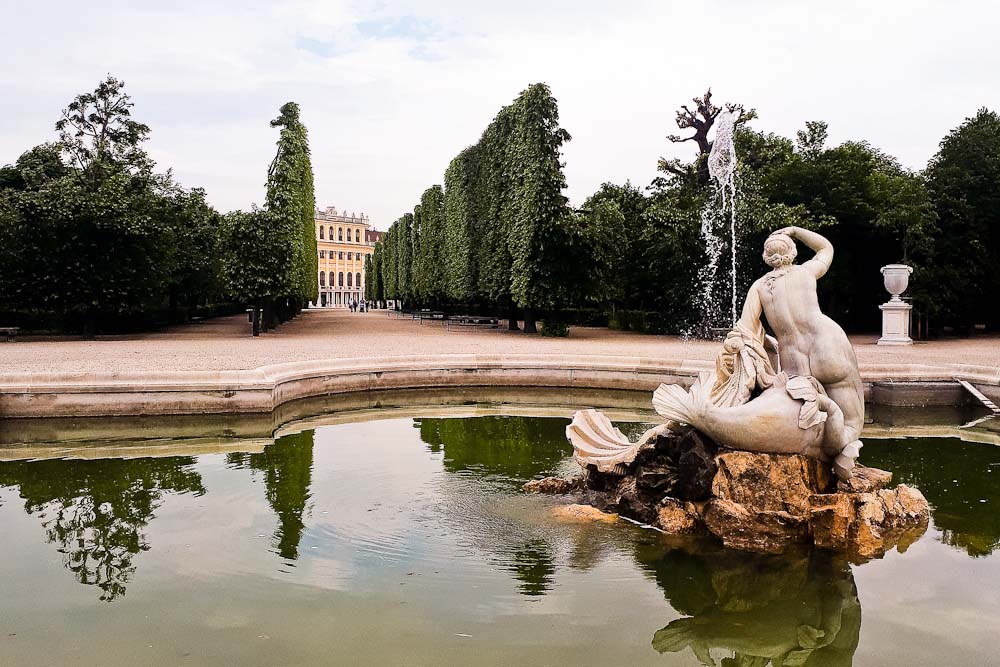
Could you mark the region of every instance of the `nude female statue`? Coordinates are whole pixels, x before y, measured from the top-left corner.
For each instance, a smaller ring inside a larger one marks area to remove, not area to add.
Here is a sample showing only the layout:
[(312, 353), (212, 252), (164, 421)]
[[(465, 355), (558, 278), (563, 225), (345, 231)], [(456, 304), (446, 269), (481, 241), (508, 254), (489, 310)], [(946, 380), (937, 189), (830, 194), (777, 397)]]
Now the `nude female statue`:
[[(862, 443), (858, 440), (864, 421), (863, 389), (854, 351), (843, 329), (819, 310), (815, 281), (827, 272), (833, 257), (833, 246), (820, 234), (790, 226), (772, 234), (764, 244), (764, 260), (773, 270), (752, 284), (740, 318), (726, 338), (716, 363), (715, 373), (703, 373), (689, 391), (677, 384), (660, 386), (652, 396), (656, 411), (670, 421), (649, 431), (636, 443), (630, 443), (605, 416), (593, 410), (579, 411), (566, 431), (579, 462), (606, 471), (631, 462), (644, 443), (672, 424), (690, 424), (723, 446), (750, 451), (807, 455), (831, 463), (839, 479), (850, 479)], [(817, 253), (801, 266), (793, 263), (797, 253), (795, 238)], [(775, 339), (765, 335), (762, 316), (774, 331)]]
[[(773, 233), (765, 242), (763, 257), (772, 270), (753, 284), (748, 293), (739, 323), (749, 329), (760, 327), (761, 313), (774, 332), (777, 342), (780, 370), (791, 376), (810, 376), (819, 381), (828, 396), (843, 412), (844, 427), (842, 447), (857, 441), (863, 427), (864, 417), (863, 387), (854, 350), (846, 334), (838, 324), (820, 311), (815, 284), (828, 270), (832, 262), (834, 252), (831, 243), (818, 233), (796, 227), (787, 227)], [(794, 238), (816, 252), (814, 257), (800, 265), (793, 264), (797, 251)]]

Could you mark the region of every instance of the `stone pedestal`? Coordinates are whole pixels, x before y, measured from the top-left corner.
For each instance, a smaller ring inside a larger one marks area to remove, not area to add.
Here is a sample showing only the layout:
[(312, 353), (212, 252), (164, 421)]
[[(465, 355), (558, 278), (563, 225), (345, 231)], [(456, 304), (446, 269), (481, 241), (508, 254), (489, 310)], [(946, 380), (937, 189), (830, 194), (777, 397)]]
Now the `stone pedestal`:
[(882, 312), (882, 337), (877, 341), (877, 345), (912, 345), (913, 341), (909, 335), (910, 325), (911, 306), (901, 300), (895, 298), (879, 307)]

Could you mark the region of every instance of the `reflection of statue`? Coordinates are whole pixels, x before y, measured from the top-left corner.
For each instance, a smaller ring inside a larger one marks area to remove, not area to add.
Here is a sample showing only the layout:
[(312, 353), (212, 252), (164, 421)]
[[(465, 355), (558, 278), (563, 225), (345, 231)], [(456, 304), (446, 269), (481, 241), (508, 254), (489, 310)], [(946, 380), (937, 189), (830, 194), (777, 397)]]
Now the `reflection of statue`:
[[(764, 259), (773, 270), (754, 283), (747, 296), (741, 318), (727, 336), (717, 360), (715, 373), (703, 373), (689, 392), (678, 385), (661, 385), (652, 399), (657, 412), (674, 422), (690, 424), (725, 447), (768, 453), (803, 454), (831, 462), (839, 478), (850, 479), (862, 443), (858, 440), (864, 421), (863, 389), (853, 348), (842, 328), (819, 310), (815, 281), (827, 272), (833, 257), (833, 246), (821, 235), (792, 226), (773, 233), (764, 244)], [(596, 411), (580, 411), (566, 430), (581, 466), (595, 465), (601, 471), (631, 463), (644, 445), (662, 431), (653, 428), (638, 443), (632, 444)], [(795, 265), (795, 237), (817, 252), (815, 256), (801, 265)], [(776, 339), (765, 334), (762, 315), (774, 331)]]
[(689, 616), (672, 621), (654, 635), (652, 645), (659, 652), (679, 652), (689, 647), (704, 665), (717, 664), (709, 652), (713, 649), (725, 649), (733, 652), (733, 656), (722, 660), (722, 665), (800, 665), (849, 666), (858, 644), (861, 622), (861, 609), (851, 569), (846, 560), (822, 551), (799, 557), (750, 556), (723, 551), (701, 554), (671, 551), (653, 565), (657, 581), (676, 610)]

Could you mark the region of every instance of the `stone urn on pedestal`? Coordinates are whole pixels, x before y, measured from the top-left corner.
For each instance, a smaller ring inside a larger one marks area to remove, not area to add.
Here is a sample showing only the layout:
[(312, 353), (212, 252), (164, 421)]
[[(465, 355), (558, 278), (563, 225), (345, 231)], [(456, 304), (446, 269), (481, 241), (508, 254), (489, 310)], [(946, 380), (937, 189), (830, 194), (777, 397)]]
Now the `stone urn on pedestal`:
[(913, 341), (909, 335), (910, 324), (911, 306), (903, 301), (900, 296), (908, 286), (909, 277), (913, 270), (910, 266), (899, 264), (892, 264), (882, 267), (881, 271), (884, 277), (884, 284), (891, 297), (889, 301), (879, 307), (883, 314), (882, 325), (882, 336), (876, 344), (883, 345), (911, 345)]

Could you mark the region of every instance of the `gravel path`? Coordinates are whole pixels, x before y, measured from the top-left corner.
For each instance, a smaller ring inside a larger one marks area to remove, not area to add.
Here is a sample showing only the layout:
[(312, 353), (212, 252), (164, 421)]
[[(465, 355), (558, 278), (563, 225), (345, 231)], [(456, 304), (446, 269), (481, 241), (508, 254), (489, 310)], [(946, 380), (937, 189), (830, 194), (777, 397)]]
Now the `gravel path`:
[[(418, 354), (463, 353), (543, 353), (613, 355), (668, 359), (712, 360), (718, 349), (718, 342), (685, 341), (673, 336), (652, 336), (592, 328), (573, 327), (569, 339), (552, 339), (515, 332), (448, 330), (438, 324), (390, 318), (383, 311), (356, 313), (340, 310), (314, 310), (256, 339), (249, 336), (249, 326), (244, 316), (233, 316), (169, 329), (163, 332), (128, 336), (106, 336), (90, 341), (68, 338), (20, 337), (16, 343), (0, 343), (0, 373), (53, 372), (81, 373), (180, 370), (224, 370), (247, 369), (283, 362), (335, 358), (372, 358)], [(918, 343), (910, 347), (876, 347), (876, 335), (852, 337), (861, 365), (880, 363), (960, 363), (1000, 367), (1000, 337), (989, 336)]]

